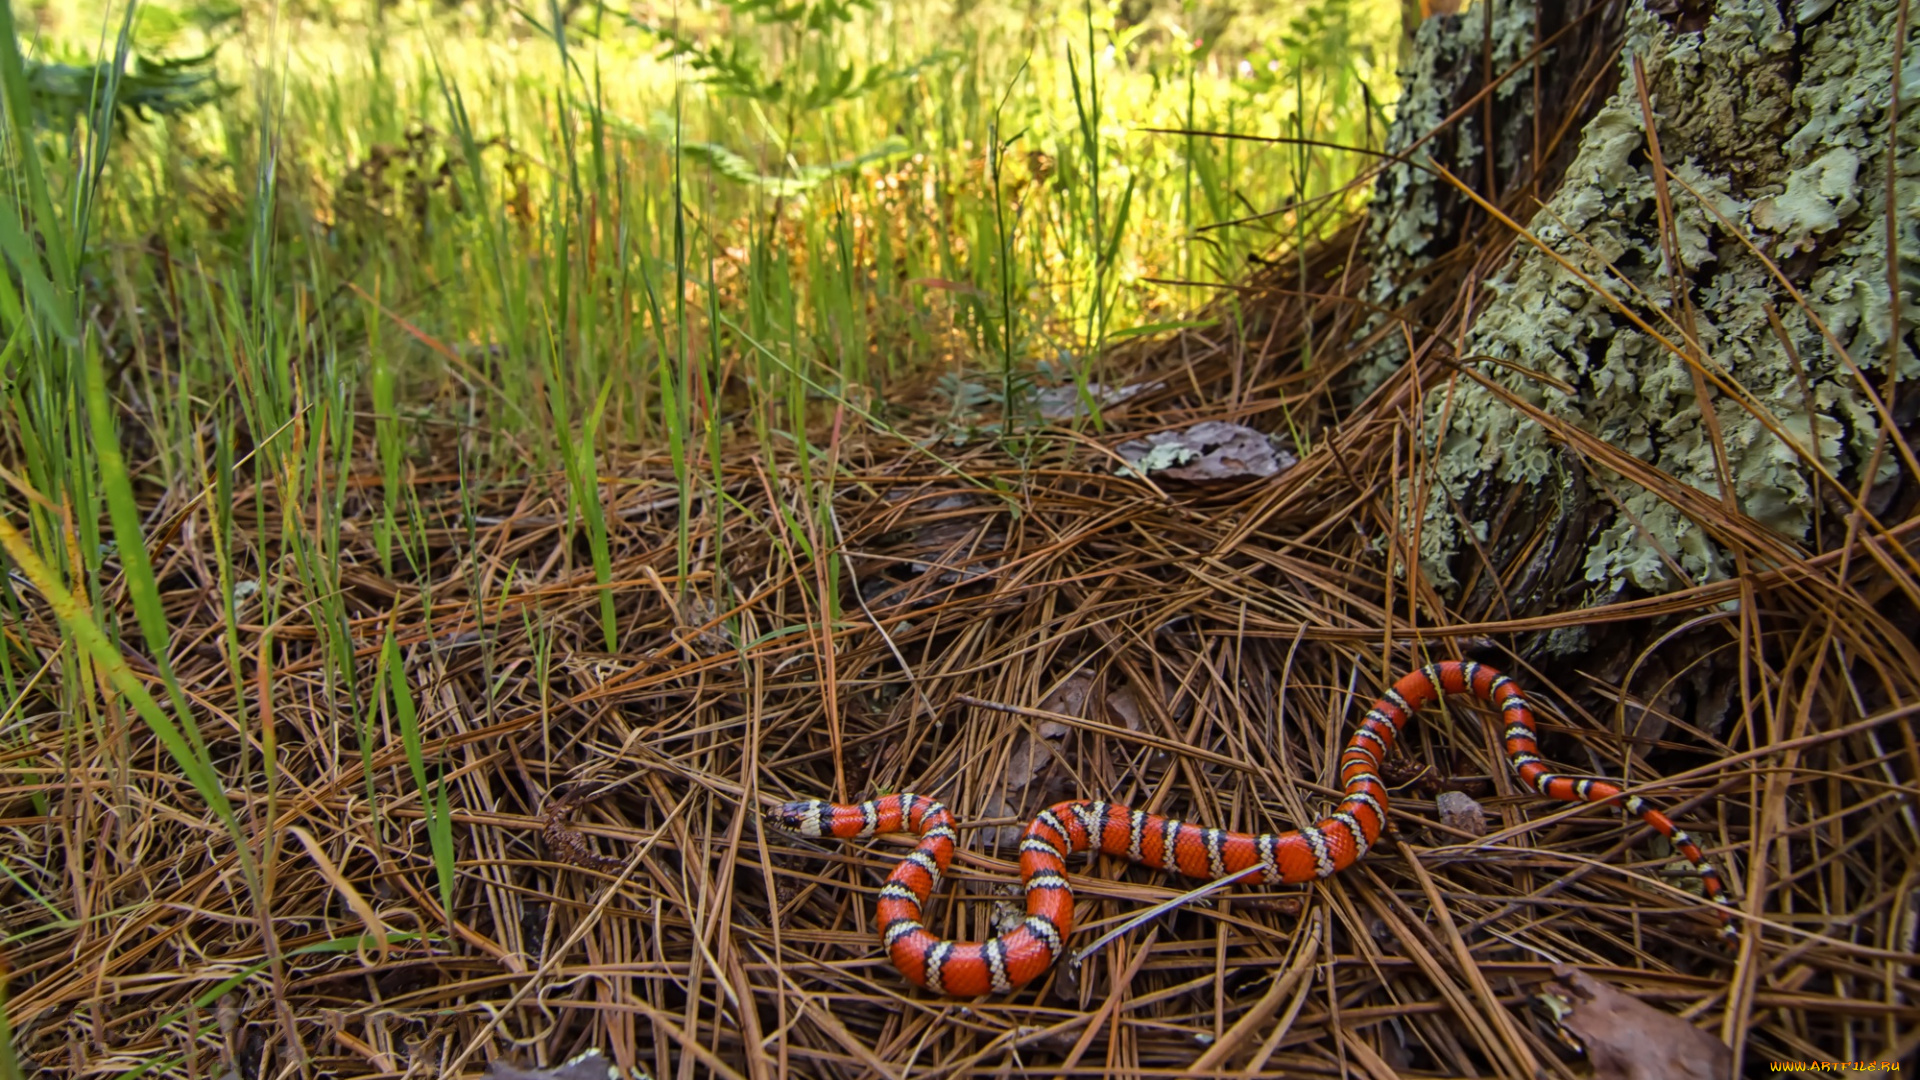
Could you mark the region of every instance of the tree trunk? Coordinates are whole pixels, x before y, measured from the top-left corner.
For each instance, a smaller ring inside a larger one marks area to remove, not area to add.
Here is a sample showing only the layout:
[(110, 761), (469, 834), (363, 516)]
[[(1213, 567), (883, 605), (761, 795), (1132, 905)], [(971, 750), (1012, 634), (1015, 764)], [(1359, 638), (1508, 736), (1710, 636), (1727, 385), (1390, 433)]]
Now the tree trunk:
[[(1457, 371), (1426, 391), (1420, 419), (1426, 463), (1398, 492), (1402, 529), (1417, 530), (1419, 573), (1468, 618), (1502, 619), (1613, 602), (1775, 567), (1910, 517), (1920, 488), (1913, 447), (1920, 239), (1920, 61), (1895, 0), (1657, 0), (1627, 6), (1609, 95), (1583, 122), (1577, 153), (1498, 269), (1464, 297), (1475, 309), (1459, 342), (1432, 343)], [(1470, 163), (1457, 144), (1430, 143), (1382, 178), (1369, 231), (1377, 270), (1369, 299), (1407, 320), (1459, 294), (1431, 288), (1435, 268), (1473, 258), (1446, 247), (1450, 223), (1475, 207), (1422, 156), (1459, 175)], [(1402, 152), (1456, 100), (1442, 73), (1476, 50), (1500, 70), (1521, 58), (1533, 0), (1485, 4), (1424, 30), (1391, 149)], [(1408, 335), (1376, 316), (1361, 391), (1368, 392), (1406, 357)], [(1484, 171), (1527, 160), (1519, 145), (1535, 125), (1520, 101), (1497, 127)], [(1524, 643), (1539, 655), (1622, 652), (1583, 628)], [(1700, 675), (1689, 695), (1703, 729), (1716, 730), (1728, 699), (1724, 681)], [(1884, 629), (1912, 636), (1912, 597), (1896, 597)], [(1543, 58), (1542, 79), (1567, 66), (1559, 49)], [(1904, 41), (1903, 83), (1895, 90), (1895, 41)], [(1459, 176), (1469, 189), (1498, 190), (1483, 176)], [(1889, 223), (1899, 252), (1890, 276)]]

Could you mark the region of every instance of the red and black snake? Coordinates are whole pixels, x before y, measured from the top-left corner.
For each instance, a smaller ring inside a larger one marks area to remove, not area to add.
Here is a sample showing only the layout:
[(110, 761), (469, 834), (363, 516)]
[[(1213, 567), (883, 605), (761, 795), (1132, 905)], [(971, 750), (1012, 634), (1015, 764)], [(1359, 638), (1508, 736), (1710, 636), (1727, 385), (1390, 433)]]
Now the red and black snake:
[[(877, 922), (894, 966), (913, 983), (933, 992), (966, 998), (1013, 991), (1047, 971), (1062, 951), (1073, 926), (1073, 899), (1064, 869), (1067, 855), (1091, 849), (1196, 878), (1297, 884), (1331, 875), (1353, 865), (1377, 842), (1386, 823), (1387, 791), (1379, 776), (1380, 766), (1414, 712), (1445, 694), (1469, 693), (1502, 712), (1506, 753), (1522, 782), (1553, 799), (1604, 804), (1625, 794), (1614, 782), (1555, 775), (1539, 757), (1533, 715), (1522, 692), (1510, 678), (1475, 662), (1436, 663), (1402, 677), (1368, 712), (1339, 760), (1345, 800), (1315, 825), (1287, 833), (1252, 835), (1200, 827), (1097, 800), (1062, 802), (1042, 811), (1026, 829), (1019, 848), (1027, 906), (1025, 922), (982, 943), (938, 939), (921, 924), (922, 908), (952, 859), (956, 837), (953, 815), (937, 800), (910, 794), (893, 795), (852, 806), (813, 801), (790, 802), (767, 812), (770, 825), (805, 836), (855, 839), (902, 831), (921, 835), (921, 844), (894, 869), (879, 895)], [(1639, 796), (1627, 796), (1624, 807), (1670, 840), (1700, 877), (1707, 897), (1720, 904), (1721, 934), (1735, 936), (1722, 881), (1693, 840)]]

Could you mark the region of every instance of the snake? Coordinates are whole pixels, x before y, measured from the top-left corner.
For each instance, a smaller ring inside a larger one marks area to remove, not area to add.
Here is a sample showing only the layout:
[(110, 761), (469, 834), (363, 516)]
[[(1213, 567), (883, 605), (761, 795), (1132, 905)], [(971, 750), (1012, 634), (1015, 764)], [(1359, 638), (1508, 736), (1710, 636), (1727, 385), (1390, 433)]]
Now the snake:
[(1202, 881), (1232, 878), (1234, 883), (1295, 884), (1327, 878), (1355, 864), (1376, 845), (1387, 823), (1388, 791), (1379, 774), (1400, 733), (1419, 709), (1446, 695), (1468, 694), (1498, 711), (1504, 722), (1504, 750), (1520, 781), (1547, 798), (1604, 805), (1623, 798), (1625, 809), (1665, 837), (1699, 877), (1705, 897), (1715, 903), (1722, 939), (1737, 940), (1725, 886), (1696, 843), (1659, 810), (1611, 781), (1558, 775), (1539, 756), (1533, 711), (1514, 679), (1474, 661), (1444, 661), (1410, 672), (1394, 683), (1365, 715), (1339, 759), (1344, 798), (1332, 812), (1310, 826), (1279, 834), (1249, 834), (1202, 827), (1104, 801), (1082, 799), (1057, 803), (1038, 813), (1021, 835), (1018, 858), (1027, 909), (1023, 920), (983, 942), (945, 941), (928, 930), (922, 920), (925, 904), (949, 866), (958, 842), (954, 816), (939, 800), (910, 793), (894, 794), (852, 805), (812, 800), (790, 801), (765, 812), (768, 825), (799, 836), (851, 840), (902, 832), (919, 835), (918, 846), (896, 865), (879, 892), (876, 923), (892, 964), (909, 982), (936, 994), (966, 998), (1013, 992), (1048, 971), (1063, 951), (1074, 926), (1073, 896), (1065, 871), (1068, 855), (1091, 850)]

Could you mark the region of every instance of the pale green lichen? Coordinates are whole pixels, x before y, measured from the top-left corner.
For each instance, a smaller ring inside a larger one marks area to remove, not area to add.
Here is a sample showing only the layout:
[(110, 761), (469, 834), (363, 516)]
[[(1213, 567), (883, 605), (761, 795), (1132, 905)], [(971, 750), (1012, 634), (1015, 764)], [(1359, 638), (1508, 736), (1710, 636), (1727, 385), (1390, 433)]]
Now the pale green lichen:
[(1859, 153), (1852, 148), (1841, 146), (1832, 149), (1813, 162), (1789, 173), (1783, 193), (1760, 198), (1753, 206), (1753, 224), (1761, 230), (1782, 237), (1785, 249), (1810, 248), (1817, 244), (1819, 235), (1835, 229), (1859, 207), (1858, 192)]
[[(1852, 0), (1800, 6), (1808, 25), (1788, 26), (1771, 0), (1721, 0), (1704, 32), (1678, 34), (1638, 4), (1630, 11), (1622, 83), (1590, 125), (1563, 187), (1529, 224), (1541, 241), (1675, 342), (1672, 272), (1659, 240), (1656, 199), (1632, 57), (1640, 57), (1659, 124), (1688, 299), (1706, 363), (1739, 384), (1792, 441), (1834, 475), (1857, 478), (1882, 431), (1869, 399), (1809, 316), (1809, 308), (1863, 370), (1883, 372), (1891, 354), (1899, 380), (1920, 374), (1910, 343), (1920, 313), (1920, 99), (1905, 108), (1895, 143), (1903, 302), (1897, 347), (1890, 326), (1885, 207), (1893, 28), (1899, 0)], [(1719, 495), (1715, 452), (1701, 421), (1694, 374), (1683, 357), (1632, 325), (1612, 304), (1549, 256), (1524, 243), (1488, 288), (1494, 295), (1464, 341), (1463, 357), (1489, 356), (1544, 373), (1552, 382), (1484, 363), (1481, 372), (1548, 414), (1575, 424), (1707, 493)], [(1729, 560), (1700, 526), (1662, 499), (1604, 471), (1596, 478), (1617, 501), (1616, 514), (1591, 539), (1584, 566), (1596, 603), (1629, 585), (1655, 591), (1726, 575)], [(1560, 457), (1541, 427), (1471, 380), (1429, 394), (1425, 423), (1432, 451), (1431, 482), (1458, 497), (1484, 483), (1542, 485)], [(1806, 538), (1817, 498), (1802, 456), (1733, 398), (1712, 392), (1737, 503), (1749, 518), (1795, 541)], [(1451, 589), (1464, 542), (1454, 500), (1428, 498), (1420, 531), (1423, 571), (1436, 586)], [(1787, 264), (1807, 303), (1798, 305), (1740, 236), (1771, 257)], [(1911, 52), (1900, 68), (1903, 82), (1920, 67)], [(1792, 352), (1769, 323), (1768, 306), (1775, 310)]]
[[(1402, 95), (1396, 106), (1396, 121), (1390, 132), (1386, 151), (1391, 154), (1403, 153), (1418, 137), (1438, 126), (1444, 118), (1458, 80), (1450, 75), (1457, 67), (1463, 44), (1454, 20), (1430, 19), (1422, 24), (1417, 35), (1416, 66), (1402, 73)], [(1432, 238), (1438, 217), (1430, 175), (1403, 162), (1389, 166), (1375, 192), (1383, 212), (1370, 221), (1369, 250), (1380, 250), (1400, 256), (1417, 255)]]
[[(1510, 68), (1532, 50), (1535, 24), (1533, 0), (1494, 0), (1490, 39), (1486, 18), (1477, 7), (1465, 15), (1428, 18), (1418, 28), (1413, 64), (1401, 72), (1402, 91), (1384, 150), (1401, 155), (1444, 122), (1488, 55), (1496, 72)], [(1430, 169), (1405, 162), (1388, 165), (1376, 185), (1365, 242), (1372, 268), (1365, 298), (1381, 312), (1398, 308), (1423, 290), (1428, 282), (1418, 269), (1433, 256), (1429, 249), (1440, 230), (1440, 190), (1446, 183)], [(1515, 96), (1532, 84), (1524, 68), (1495, 91), (1504, 104), (1505, 130), (1494, 137), (1497, 163), (1506, 176), (1518, 169), (1518, 154), (1530, 141), (1516, 137), (1531, 118), (1527, 99)], [(1455, 121), (1450, 140), (1427, 141), (1419, 150), (1458, 174), (1466, 172), (1480, 162), (1488, 135), (1480, 130), (1483, 117), (1476, 111)], [(1396, 333), (1387, 335), (1359, 364), (1357, 396), (1365, 397), (1408, 356), (1403, 338)], [(1377, 312), (1357, 332), (1358, 339), (1374, 334), (1386, 321)], [(1537, 62), (1550, 62), (1554, 52), (1549, 48)]]

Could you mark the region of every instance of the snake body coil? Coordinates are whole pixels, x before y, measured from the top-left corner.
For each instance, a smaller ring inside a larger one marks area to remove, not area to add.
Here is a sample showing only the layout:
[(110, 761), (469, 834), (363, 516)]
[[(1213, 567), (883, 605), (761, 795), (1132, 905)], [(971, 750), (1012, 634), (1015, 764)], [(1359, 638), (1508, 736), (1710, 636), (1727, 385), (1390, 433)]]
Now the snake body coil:
[[(921, 924), (922, 908), (951, 862), (956, 840), (953, 816), (939, 801), (904, 793), (849, 806), (814, 800), (788, 803), (767, 812), (770, 825), (805, 836), (855, 839), (902, 831), (921, 835), (920, 845), (896, 867), (879, 893), (878, 926), (893, 963), (910, 981), (930, 991), (962, 997), (1011, 992), (1044, 973), (1059, 956), (1073, 927), (1073, 898), (1064, 870), (1066, 856), (1090, 849), (1193, 878), (1283, 884), (1328, 877), (1354, 864), (1378, 841), (1386, 821), (1388, 793), (1378, 773), (1397, 736), (1417, 710), (1446, 694), (1470, 694), (1502, 712), (1506, 755), (1523, 783), (1548, 797), (1569, 802), (1606, 803), (1625, 794), (1614, 782), (1555, 775), (1539, 757), (1532, 711), (1513, 679), (1471, 661), (1437, 663), (1402, 677), (1368, 712), (1339, 760), (1345, 797), (1335, 810), (1312, 826), (1285, 833), (1253, 835), (1199, 827), (1099, 800), (1061, 802), (1040, 812), (1023, 833), (1019, 855), (1028, 913), (1022, 924), (981, 943), (938, 939)], [(1638, 796), (1628, 796), (1624, 806), (1670, 840), (1701, 878), (1707, 898), (1726, 904), (1722, 881), (1692, 839)], [(1719, 912), (1723, 935), (1734, 931), (1725, 908)]]

